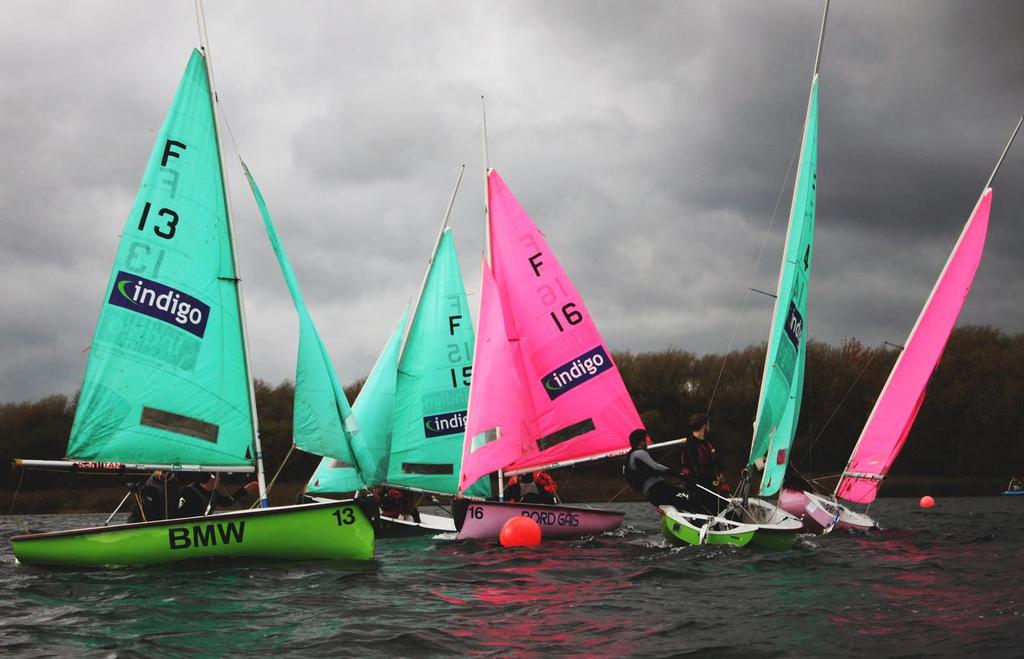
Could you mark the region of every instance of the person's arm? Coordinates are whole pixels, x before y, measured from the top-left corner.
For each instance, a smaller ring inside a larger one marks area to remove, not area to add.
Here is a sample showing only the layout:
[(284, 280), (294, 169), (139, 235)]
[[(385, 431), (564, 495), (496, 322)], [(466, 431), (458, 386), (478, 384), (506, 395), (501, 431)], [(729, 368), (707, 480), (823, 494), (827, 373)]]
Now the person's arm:
[(633, 458), (639, 460), (652, 469), (660, 473), (668, 471), (672, 471), (669, 468), (653, 460), (647, 451), (639, 451), (634, 454)]

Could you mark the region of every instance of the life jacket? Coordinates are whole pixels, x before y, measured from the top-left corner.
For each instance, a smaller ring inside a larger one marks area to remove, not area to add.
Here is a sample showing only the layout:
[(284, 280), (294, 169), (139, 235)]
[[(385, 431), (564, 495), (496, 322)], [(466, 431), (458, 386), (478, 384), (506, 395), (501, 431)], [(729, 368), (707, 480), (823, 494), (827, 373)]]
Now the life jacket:
[(622, 472), (623, 476), (633, 490), (638, 492), (642, 492), (644, 483), (650, 478), (655, 477), (659, 477), (659, 474), (646, 463), (633, 459), (634, 454), (639, 451), (646, 451), (646, 448), (633, 448), (626, 455), (622, 465)]

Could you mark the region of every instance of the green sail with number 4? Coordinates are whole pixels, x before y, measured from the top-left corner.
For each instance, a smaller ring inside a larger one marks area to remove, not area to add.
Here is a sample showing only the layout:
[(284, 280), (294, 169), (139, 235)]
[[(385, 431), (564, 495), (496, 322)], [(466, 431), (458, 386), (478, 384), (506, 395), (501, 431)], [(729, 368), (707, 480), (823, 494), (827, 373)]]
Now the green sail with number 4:
[(806, 358), (806, 341), (805, 324), (809, 281), (812, 262), (815, 217), (818, 109), (818, 74), (814, 75), (811, 88), (794, 190), (784, 255), (782, 263), (757, 413), (754, 423), (754, 434), (748, 465), (764, 465), (760, 489), (761, 496), (774, 495), (781, 486), (788, 462), (790, 448), (795, 435), (799, 416)]
[(234, 265), (208, 75), (202, 55), (194, 50), (151, 154), (133, 207), (124, 228), (95, 332), (67, 452), (70, 459), (161, 464), (251, 466), (254, 428)]
[(290, 262), (277, 234), (264, 199), (249, 170), (243, 163), (243, 168), (263, 218), (266, 231), (279, 263), (299, 318), (299, 340), (296, 373), (293, 420), (293, 441), (298, 448), (308, 452), (352, 465), (358, 470), (352, 450), (353, 436), (358, 433), (358, 427), (327, 351), (309, 313)]

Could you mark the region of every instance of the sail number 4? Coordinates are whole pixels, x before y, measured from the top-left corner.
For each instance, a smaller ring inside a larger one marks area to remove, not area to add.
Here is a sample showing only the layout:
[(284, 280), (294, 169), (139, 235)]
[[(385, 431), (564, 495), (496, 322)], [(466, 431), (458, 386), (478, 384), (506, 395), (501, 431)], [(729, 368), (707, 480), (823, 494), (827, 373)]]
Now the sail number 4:
[(336, 519), (338, 526), (349, 525), (355, 523), (355, 516), (352, 508), (347, 508), (342, 510), (338, 509), (334, 510), (332, 514)]

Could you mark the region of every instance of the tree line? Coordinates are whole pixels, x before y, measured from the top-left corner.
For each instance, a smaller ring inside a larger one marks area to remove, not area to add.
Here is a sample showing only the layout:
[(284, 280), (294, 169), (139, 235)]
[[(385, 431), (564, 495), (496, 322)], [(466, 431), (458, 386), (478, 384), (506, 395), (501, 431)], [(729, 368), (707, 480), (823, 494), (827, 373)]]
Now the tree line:
[[(916, 422), (891, 475), (953, 483), (984, 479), (998, 483), (1024, 471), (1024, 334), (1009, 335), (988, 326), (966, 326), (953, 331), (942, 360), (932, 378)], [(722, 354), (699, 355), (676, 349), (648, 352), (620, 352), (613, 354), (643, 421), (656, 442), (677, 438), (686, 432), (688, 418), (695, 412), (710, 412), (712, 437), (733, 480), (746, 460), (767, 346), (760, 344)], [(841, 472), (900, 350), (887, 345), (870, 348), (851, 338), (836, 346), (810, 341), (800, 420), (790, 462), (801, 472), (824, 478), (822, 483), (833, 485), (827, 478)], [(53, 394), (38, 401), (0, 404), (0, 489), (13, 490), (22, 474), (9, 466), (13, 457), (56, 459), (63, 457), (74, 415), (76, 398)], [(268, 478), (280, 467), (290, 448), (294, 386), (289, 380), (275, 385), (257, 379), (255, 387), (259, 425)], [(306, 481), (320, 459), (296, 450), (281, 470), (280, 481)], [(77, 477), (66, 473), (30, 472), (22, 484), (22, 490), (61, 488)], [(587, 475), (617, 480), (618, 460), (586, 466)], [(363, 379), (345, 388), (351, 402), (359, 392)]]

